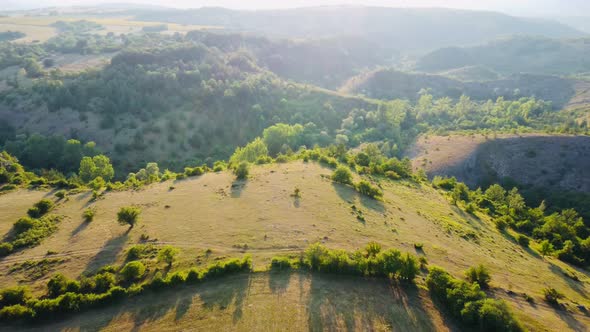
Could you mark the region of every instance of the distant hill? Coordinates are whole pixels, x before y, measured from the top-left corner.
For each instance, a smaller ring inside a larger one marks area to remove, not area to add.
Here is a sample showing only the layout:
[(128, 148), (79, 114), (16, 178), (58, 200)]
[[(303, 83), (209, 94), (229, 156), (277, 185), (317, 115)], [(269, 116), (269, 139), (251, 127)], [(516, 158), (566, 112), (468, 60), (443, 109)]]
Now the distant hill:
[(474, 81), (466, 82), (439, 75), (400, 72), (392, 69), (382, 69), (363, 74), (349, 80), (340, 91), (347, 93), (367, 95), (367, 97), (379, 99), (400, 99), (417, 100), (421, 90), (425, 89), (435, 97), (446, 97), (457, 98), (464, 94), (476, 100), (482, 100), (495, 99), (501, 96), (507, 99), (517, 99), (524, 96), (534, 96), (538, 98), (553, 102), (555, 107), (562, 107), (572, 98), (575, 92), (571, 81), (554, 76), (532, 75), (527, 74), (510, 76), (506, 78), (487, 81)]
[(320, 7), (283, 10), (249, 11), (238, 11), (219, 8), (205, 8), (194, 10), (175, 10), (141, 13), (136, 19), (147, 21), (159, 21), (186, 24), (221, 26), (231, 30), (247, 31), (287, 37), (322, 37), (340, 35), (363, 36), (372, 40), (383, 43), (388, 47), (406, 52), (430, 50), (448, 46), (473, 44), (503, 36), (516, 34), (537, 35), (555, 38), (584, 36), (582, 32), (563, 24), (547, 20), (519, 18), (498, 13), (488, 12), (439, 9), (388, 8), (340, 6), (342, 7)]
[(590, 51), (590, 38), (570, 39), (554, 39), (538, 37), (527, 37), (521, 36), (498, 40), (474, 47), (457, 47), (443, 48), (427, 54), (418, 61), (415, 68), (422, 71), (433, 72), (439, 72), (469, 66), (485, 66), (495, 71), (506, 74), (527, 72), (528, 73), (560, 75), (566, 75), (590, 71), (590, 59), (587, 55)]

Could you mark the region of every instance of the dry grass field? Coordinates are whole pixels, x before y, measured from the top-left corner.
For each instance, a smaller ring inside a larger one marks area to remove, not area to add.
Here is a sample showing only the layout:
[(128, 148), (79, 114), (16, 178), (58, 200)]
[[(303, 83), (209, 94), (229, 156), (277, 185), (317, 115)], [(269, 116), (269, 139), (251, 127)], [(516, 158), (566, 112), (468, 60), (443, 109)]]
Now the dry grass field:
[[(580, 311), (576, 305), (589, 306), (590, 282), (588, 273), (569, 266), (555, 259), (541, 257), (535, 250), (525, 250), (509, 235), (500, 234), (485, 216), (474, 217), (449, 204), (447, 199), (429, 186), (383, 181), (384, 202), (361, 197), (352, 188), (333, 183), (323, 176), (332, 174), (330, 170), (313, 163), (295, 162), (254, 167), (247, 182), (236, 182), (230, 172), (213, 173), (181, 181), (159, 183), (138, 191), (111, 192), (93, 203), (90, 192), (73, 195), (61, 201), (52, 213), (64, 216), (58, 231), (39, 246), (16, 253), (0, 261), (0, 288), (18, 282), (31, 285), (38, 294), (43, 291), (48, 278), (57, 270), (74, 278), (106, 264), (120, 265), (124, 262), (126, 248), (139, 242), (143, 234), (158, 244), (170, 244), (183, 250), (174, 269), (210, 263), (221, 257), (234, 257), (248, 253), (252, 255), (255, 269), (264, 270), (274, 255), (299, 253), (310, 244), (319, 241), (332, 248), (359, 249), (371, 241), (426, 257), (429, 264), (441, 266), (459, 278), (469, 266), (482, 263), (489, 267), (493, 275), (492, 286), (494, 295), (506, 299), (531, 330), (585, 330), (590, 324), (590, 318)], [(361, 330), (371, 325), (376, 330), (406, 330), (403, 326), (414, 326), (416, 330), (445, 329), (424, 292), (405, 290), (408, 303), (401, 307), (391, 287), (383, 281), (347, 280), (334, 281), (334, 277), (296, 275), (279, 282), (287, 284), (283, 296), (275, 293), (271, 274), (255, 274), (245, 279), (249, 285), (243, 299), (242, 319), (235, 319), (235, 298), (222, 305), (212, 307), (205, 304), (216, 301), (213, 294), (205, 301), (201, 293), (229, 292), (234, 283), (246, 282), (239, 278), (232, 282), (216, 281), (185, 291), (171, 292), (157, 304), (142, 297), (120, 306), (86, 314), (56, 325), (56, 329), (73, 330), (94, 330), (96, 326), (109, 330), (172, 329), (177, 324), (196, 324), (210, 330), (249, 330), (264, 318), (268, 320), (263, 330), (275, 330), (291, 320), (295, 329), (332, 330), (338, 329)], [(18, 191), (0, 196), (0, 231), (7, 233), (13, 222), (42, 197), (54, 197), (52, 192)], [(140, 223), (131, 229), (116, 223), (116, 214), (121, 206), (138, 205), (142, 210)], [(11, 267), (28, 260), (37, 261), (45, 258), (53, 259), (54, 263), (36, 280), (30, 280), (31, 271), (11, 271)], [(549, 286), (562, 291), (567, 297), (565, 310), (554, 310), (542, 302), (542, 289)], [(95, 220), (88, 224), (82, 221), (82, 211), (90, 205), (97, 209)], [(365, 222), (359, 221), (352, 209), (353, 205), (364, 213)], [(524, 301), (523, 292), (533, 296), (537, 303), (532, 305)], [(302, 197), (296, 200), (291, 195), (295, 187), (301, 189)], [(358, 292), (358, 298), (343, 301), (338, 292), (342, 292), (343, 299)], [(415, 252), (414, 243), (424, 243), (423, 251)], [(581, 281), (570, 279), (565, 273), (576, 274)], [(180, 319), (176, 319), (179, 310), (188, 312)], [(375, 297), (375, 303), (364, 301), (365, 297)], [(354, 285), (351, 292), (349, 286), (338, 286), (340, 282)], [(425, 319), (422, 311), (428, 312), (431, 319)], [(354, 309), (366, 314), (355, 316)], [(57, 253), (47, 256), (48, 249)], [(315, 287), (316, 281), (326, 286)], [(422, 302), (422, 307), (410, 304)], [(294, 303), (288, 297), (298, 298)]]

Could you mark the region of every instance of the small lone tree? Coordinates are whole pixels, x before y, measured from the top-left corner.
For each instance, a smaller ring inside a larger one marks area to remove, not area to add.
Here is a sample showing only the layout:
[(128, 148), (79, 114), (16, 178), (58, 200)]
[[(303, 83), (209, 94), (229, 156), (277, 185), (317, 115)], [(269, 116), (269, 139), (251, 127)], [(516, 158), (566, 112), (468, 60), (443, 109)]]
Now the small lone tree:
[(176, 259), (177, 254), (178, 255), (179, 251), (178, 249), (171, 246), (165, 246), (159, 251), (158, 256), (158, 261), (167, 263), (170, 268)]
[(235, 174), (238, 180), (243, 180), (248, 178), (249, 174), (249, 164), (246, 162), (241, 162), (234, 170), (234, 174)]
[(547, 240), (543, 240), (545, 241), (542, 241), (540, 245), (541, 245), (540, 250), (541, 254), (544, 256), (550, 255), (554, 250), (554, 248), (552, 244)]
[(490, 280), (491, 280), (491, 276), (489, 270), (483, 265), (481, 264), (477, 266), (469, 268), (465, 273), (466, 277), (470, 282), (479, 284), (480, 288), (488, 288)]
[(352, 184), (352, 175), (349, 169), (343, 166), (338, 166), (338, 168), (333, 172), (332, 177), (331, 177), (334, 182), (336, 182), (349, 185)]
[(126, 224), (130, 225), (130, 228), (133, 228), (136, 223), (138, 222), (141, 211), (140, 209), (136, 207), (131, 206), (129, 207), (125, 207), (121, 208), (117, 215), (118, 222), (122, 225), (126, 225)]
[(125, 281), (130, 282), (140, 279), (145, 273), (146, 269), (144, 265), (144, 264), (139, 261), (133, 261), (126, 264), (121, 271), (121, 275), (122, 275)]

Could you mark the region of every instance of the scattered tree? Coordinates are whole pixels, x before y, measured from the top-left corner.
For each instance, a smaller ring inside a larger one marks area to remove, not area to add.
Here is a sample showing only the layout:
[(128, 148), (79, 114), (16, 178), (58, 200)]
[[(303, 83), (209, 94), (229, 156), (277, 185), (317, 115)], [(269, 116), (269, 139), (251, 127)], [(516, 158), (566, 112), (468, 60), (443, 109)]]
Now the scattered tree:
[(136, 223), (138, 222), (141, 211), (138, 207), (128, 206), (130, 207), (125, 207), (121, 208), (117, 215), (117, 219), (120, 224), (125, 225), (130, 225), (130, 228), (133, 228)]

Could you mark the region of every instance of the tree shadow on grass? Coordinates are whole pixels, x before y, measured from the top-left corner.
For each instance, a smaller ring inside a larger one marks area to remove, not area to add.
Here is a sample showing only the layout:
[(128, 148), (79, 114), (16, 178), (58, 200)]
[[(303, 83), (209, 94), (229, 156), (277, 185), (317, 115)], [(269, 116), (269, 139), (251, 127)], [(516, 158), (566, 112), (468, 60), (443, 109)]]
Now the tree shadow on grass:
[(71, 233), (71, 236), (69, 237), (73, 237), (76, 236), (76, 235), (84, 230), (88, 227), (90, 223), (86, 221), (83, 220)]
[(550, 270), (556, 275), (562, 278), (568, 285), (571, 289), (575, 291), (586, 299), (588, 299), (588, 295), (585, 289), (584, 290), (584, 285), (582, 281), (577, 281), (571, 278), (566, 271), (565, 271), (559, 266), (549, 261), (550, 266)]
[(269, 287), (272, 292), (276, 294), (281, 294), (285, 292), (289, 285), (291, 278), (293, 274), (289, 271), (271, 271), (268, 275), (269, 283)]
[(385, 207), (382, 201), (375, 199), (371, 198), (361, 194), (360, 199), (361, 205), (376, 212), (383, 213), (386, 211)]
[(394, 327), (393, 330), (408, 331), (433, 331), (437, 328), (420, 297), (418, 289), (412, 285), (401, 286), (384, 279), (367, 279), (358, 277), (330, 275), (313, 273), (311, 276), (310, 297), (308, 307), (308, 324), (311, 331), (331, 330), (343, 330), (348, 331), (365, 330), (369, 331), (381, 329), (383, 322), (388, 326)]
[(232, 182), (231, 187), (231, 191), (230, 196), (233, 198), (239, 198), (241, 195), (244, 189), (247, 185), (247, 181), (245, 180), (236, 180)]
[(570, 312), (565, 308), (560, 305), (556, 306), (552, 306), (555, 311), (555, 312), (560, 318), (562, 320), (573, 330), (576, 331), (586, 331), (588, 327), (584, 323), (577, 320), (571, 312)]
[(352, 187), (343, 184), (337, 183), (331, 183), (339, 197), (344, 201), (349, 204), (353, 204), (358, 194)]
[(88, 274), (93, 272), (106, 265), (111, 264), (115, 262), (118, 255), (122, 250), (127, 242), (129, 235), (129, 229), (126, 232), (118, 236), (107, 241), (103, 247), (94, 257), (87, 265), (85, 269), (84, 274)]

